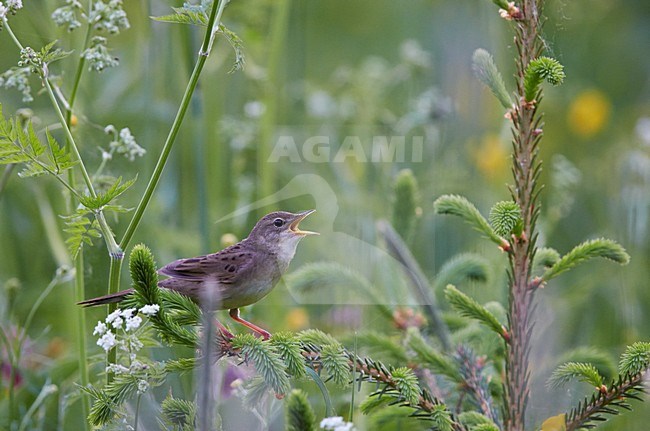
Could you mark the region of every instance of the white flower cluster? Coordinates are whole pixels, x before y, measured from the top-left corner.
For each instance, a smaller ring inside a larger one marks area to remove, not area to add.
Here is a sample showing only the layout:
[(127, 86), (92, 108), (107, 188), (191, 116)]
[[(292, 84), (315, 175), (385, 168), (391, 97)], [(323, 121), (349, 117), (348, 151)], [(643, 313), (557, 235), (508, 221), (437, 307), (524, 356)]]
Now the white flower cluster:
[(15, 88), (23, 94), (22, 102), (27, 103), (33, 101), (29, 79), (30, 71), (29, 67), (13, 67), (0, 75), (0, 87), (3, 87), (7, 89), (11, 88)]
[(106, 46), (107, 41), (106, 38), (99, 36), (94, 36), (91, 40), (89, 47), (82, 52), (81, 56), (88, 62), (89, 70), (93, 71), (100, 72), (107, 68), (116, 66), (119, 64), (117, 59), (111, 56), (107, 47)]
[[(131, 308), (123, 310), (118, 309), (108, 315), (104, 321), (99, 321), (95, 327), (93, 333), (94, 336), (100, 336), (96, 344), (101, 347), (107, 352), (114, 347), (118, 346), (123, 350), (127, 351), (131, 354), (141, 348), (142, 344), (133, 333), (142, 325), (142, 319), (138, 313), (148, 316), (155, 315), (159, 310), (159, 306), (156, 304), (152, 305), (146, 305), (139, 309)], [(117, 334), (120, 329), (126, 336), (119, 340)], [(111, 370), (117, 373), (118, 370)]]
[(110, 0), (106, 2), (98, 0), (93, 5), (90, 15), (90, 22), (94, 23), (94, 28), (99, 31), (104, 30), (112, 34), (116, 34), (120, 32), (120, 30), (128, 29), (130, 25), (126, 14), (122, 7), (122, 0)]
[(67, 26), (67, 30), (70, 32), (81, 26), (81, 22), (78, 20), (77, 11), (83, 12), (83, 5), (77, 0), (66, 0), (66, 5), (55, 9), (51, 15), (51, 17), (57, 26)]
[(141, 157), (146, 153), (145, 149), (138, 145), (129, 128), (122, 128), (118, 135), (116, 128), (112, 125), (107, 125), (104, 130), (106, 134), (113, 134), (113, 140), (109, 144), (111, 153), (115, 152), (122, 154), (131, 161), (134, 161), (136, 157)]
[[(6, 5), (0, 2), (0, 19), (6, 19), (8, 13), (15, 14), (17, 10), (21, 9), (23, 7), (22, 0), (6, 0)], [(1, 28), (1, 22), (0, 25)]]
[(354, 431), (355, 429), (353, 423), (349, 422), (345, 422), (342, 417), (332, 417), (324, 418), (320, 423), (320, 427), (322, 430), (335, 431)]

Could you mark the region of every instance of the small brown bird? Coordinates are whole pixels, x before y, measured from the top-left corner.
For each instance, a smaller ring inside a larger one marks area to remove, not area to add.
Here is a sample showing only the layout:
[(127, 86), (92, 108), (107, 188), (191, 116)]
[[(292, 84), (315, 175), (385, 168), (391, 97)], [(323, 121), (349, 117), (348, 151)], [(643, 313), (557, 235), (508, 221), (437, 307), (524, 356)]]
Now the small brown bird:
[[(231, 317), (236, 321), (246, 326), (266, 339), (270, 337), (270, 333), (239, 317), (239, 308), (257, 302), (269, 293), (280, 279), (294, 256), (298, 242), (307, 235), (315, 235), (319, 233), (299, 230), (299, 223), (316, 210), (308, 210), (297, 214), (281, 211), (267, 214), (258, 221), (248, 237), (240, 242), (215, 253), (197, 257), (177, 260), (166, 265), (157, 272), (170, 278), (159, 281), (158, 286), (176, 291), (199, 302), (205, 302), (206, 298), (211, 298), (216, 310), (228, 310)], [(83, 306), (94, 306), (122, 301), (128, 295), (133, 293), (133, 288), (119, 292), (79, 302)], [(207, 293), (206, 289), (217, 289)], [(228, 334), (221, 324), (220, 328)]]

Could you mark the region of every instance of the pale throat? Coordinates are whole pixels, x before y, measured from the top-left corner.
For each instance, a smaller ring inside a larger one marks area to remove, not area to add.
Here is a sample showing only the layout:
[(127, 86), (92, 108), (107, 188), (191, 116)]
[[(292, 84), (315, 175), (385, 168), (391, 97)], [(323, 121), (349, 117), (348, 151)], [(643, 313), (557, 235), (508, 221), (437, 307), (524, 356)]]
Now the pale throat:
[(298, 235), (294, 235), (288, 238), (284, 238), (279, 242), (276, 250), (276, 254), (278, 261), (287, 266), (293, 258), (295, 254), (298, 243), (303, 237)]

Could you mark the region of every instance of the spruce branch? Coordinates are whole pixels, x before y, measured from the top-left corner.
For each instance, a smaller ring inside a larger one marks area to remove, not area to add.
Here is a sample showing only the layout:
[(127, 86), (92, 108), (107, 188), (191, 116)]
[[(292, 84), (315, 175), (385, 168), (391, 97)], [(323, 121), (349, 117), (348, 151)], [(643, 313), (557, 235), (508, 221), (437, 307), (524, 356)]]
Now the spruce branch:
[(614, 416), (619, 414), (621, 410), (631, 410), (632, 407), (628, 400), (633, 399), (642, 402), (641, 395), (645, 393), (644, 382), (649, 370), (647, 368), (642, 372), (632, 375), (619, 376), (618, 381), (614, 382), (604, 391), (598, 391), (591, 396), (591, 398), (586, 398), (566, 415), (566, 431), (575, 431), (581, 429), (590, 429), (594, 428), (599, 424), (607, 420), (607, 415)]
[(197, 412), (197, 406), (195, 402), (181, 399), (174, 398), (170, 392), (161, 404), (161, 411), (164, 419), (173, 426), (181, 430), (195, 429), (195, 424)]
[(419, 197), (419, 193), (417, 181), (413, 173), (410, 169), (403, 169), (397, 175), (394, 181), (393, 187), (394, 199), (392, 214), (391, 223), (397, 233), (408, 243), (412, 235), (417, 215)]
[(603, 385), (603, 378), (594, 365), (587, 363), (571, 362), (567, 362), (556, 368), (549, 379), (547, 383), (550, 387), (558, 388), (575, 379), (582, 382), (588, 383), (600, 390)]
[(305, 393), (299, 390), (293, 390), (287, 399), (286, 408), (286, 413), (287, 431), (316, 431), (316, 417)]
[(290, 391), (290, 384), (286, 372), (286, 367), (279, 354), (274, 351), (268, 343), (265, 343), (251, 334), (238, 334), (232, 340), (232, 348), (238, 350), (245, 361), (250, 361), (261, 376), (277, 396), (283, 396)]
[(423, 339), (417, 328), (409, 328), (407, 335), (406, 345), (416, 353), (418, 362), (427, 367), (437, 374), (444, 376), (454, 383), (462, 383), (462, 377), (457, 366), (451, 358), (443, 354), (438, 352)]
[(604, 258), (613, 261), (622, 265), (626, 265), (629, 261), (630, 257), (621, 245), (612, 240), (601, 238), (585, 242), (575, 247), (568, 253), (558, 260), (555, 264), (545, 271), (541, 278), (544, 283), (564, 272), (574, 267), (579, 264), (596, 257)]
[(431, 287), (429, 282), (420, 266), (400, 235), (394, 229), (388, 221), (380, 220), (377, 224), (377, 228), (385, 240), (389, 253), (403, 265), (405, 270), (405, 274), (408, 278), (416, 296), (421, 303), (429, 322), (429, 329), (437, 335), (445, 350), (450, 350), (449, 331), (441, 316), (435, 297), (430, 293)]
[(456, 195), (443, 195), (434, 202), (434, 210), (439, 214), (443, 214), (454, 215), (462, 218), (465, 222), (469, 224), (476, 230), (484, 234), (488, 238), (505, 250), (509, 249), (509, 243), (495, 232), (484, 217), (480, 213), (476, 207), (464, 197)]
[(508, 331), (498, 320), (492, 313), (473, 299), (460, 291), (454, 285), (448, 285), (445, 290), (445, 296), (452, 306), (461, 316), (470, 318), (478, 321), (499, 335), (507, 341), (509, 341), (509, 335)]
[(640, 373), (645, 370), (647, 370), (650, 365), (650, 342), (635, 342), (635, 343), (627, 347), (625, 352), (621, 356), (619, 367), (620, 373), (624, 375), (627, 374), (634, 375)]
[(531, 61), (526, 69), (524, 79), (524, 96), (526, 102), (533, 102), (537, 97), (541, 83), (545, 80), (555, 86), (561, 84), (565, 78), (565, 74), (563, 70), (563, 66), (556, 60), (548, 57), (540, 57)]
[[(501, 74), (496, 66), (492, 57), (488, 51), (478, 48), (474, 53), (472, 59), (472, 67), (476, 76), (496, 97), (504, 108), (508, 109), (512, 109), (512, 101), (507, 91)], [(496, 1), (495, 2), (504, 9), (508, 8), (507, 4), (504, 0)], [(504, 2), (505, 6), (500, 4)]]
[(485, 258), (480, 255), (471, 253), (463, 253), (453, 257), (444, 263), (438, 272), (435, 277), (434, 291), (438, 291), (449, 284), (458, 285), (466, 282), (483, 283), (487, 283), (490, 277), (490, 268), (489, 263)]
[(514, 201), (502, 201), (497, 203), (490, 209), (489, 221), (496, 234), (502, 237), (509, 237), (512, 235), (521, 236), (523, 225), (522, 227), (521, 210)]

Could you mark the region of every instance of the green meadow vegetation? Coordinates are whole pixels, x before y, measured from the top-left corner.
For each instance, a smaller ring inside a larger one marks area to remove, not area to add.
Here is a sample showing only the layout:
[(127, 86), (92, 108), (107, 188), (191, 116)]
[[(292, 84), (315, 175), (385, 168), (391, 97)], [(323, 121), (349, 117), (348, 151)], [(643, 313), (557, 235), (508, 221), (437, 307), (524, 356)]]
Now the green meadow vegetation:
[[(645, 397), (650, 365), (650, 91), (650, 63), (642, 48), (650, 44), (650, 6), (635, 1), (473, 0), (356, 1), (222, 0), (188, 2), (100, 0), (0, 1), (0, 430), (379, 430), (502, 431), (645, 430), (650, 416)], [(176, 292), (158, 288), (158, 268), (176, 259), (216, 252), (245, 238), (259, 217), (274, 210), (297, 211), (317, 209), (300, 227), (321, 233), (302, 240), (285, 276), (266, 298), (242, 310), (242, 316), (272, 333), (269, 340)], [(83, 309), (76, 302), (130, 288), (135, 290), (124, 302)]]

